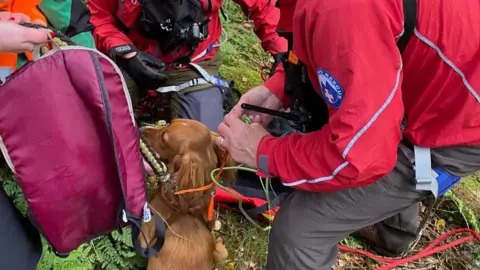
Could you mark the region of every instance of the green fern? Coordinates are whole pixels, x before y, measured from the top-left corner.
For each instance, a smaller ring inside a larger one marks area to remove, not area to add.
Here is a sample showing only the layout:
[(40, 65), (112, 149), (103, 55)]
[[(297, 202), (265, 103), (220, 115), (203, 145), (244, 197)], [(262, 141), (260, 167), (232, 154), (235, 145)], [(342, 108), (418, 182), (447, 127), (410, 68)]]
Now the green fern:
[[(42, 236), (43, 251), (41, 260), (37, 266), (37, 270), (128, 270), (142, 269), (146, 266), (147, 260), (136, 253), (132, 243), (130, 228), (125, 228), (122, 235), (116, 231), (93, 240), (80, 246), (66, 258), (61, 258), (55, 255), (51, 247)], [(14, 176), (6, 169), (0, 167), (0, 181), (8, 197), (12, 199), (17, 209), (25, 216), (27, 212), (28, 207), (22, 192)]]
[(463, 200), (457, 196), (451, 191), (453, 190), (449, 190), (446, 194), (445, 192), (445, 197), (447, 197), (454, 201), (457, 206), (458, 210), (465, 218), (468, 225), (472, 227), (475, 231), (480, 232), (479, 219), (475, 214), (473, 210), (464, 204)]

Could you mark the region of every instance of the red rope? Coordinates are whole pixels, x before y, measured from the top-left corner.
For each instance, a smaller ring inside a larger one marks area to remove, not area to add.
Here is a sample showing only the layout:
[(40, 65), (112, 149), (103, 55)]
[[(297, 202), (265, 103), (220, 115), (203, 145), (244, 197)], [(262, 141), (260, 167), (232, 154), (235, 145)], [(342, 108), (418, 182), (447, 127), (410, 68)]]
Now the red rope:
[[(359, 254), (370, 257), (370, 258), (382, 263), (387, 264), (376, 269), (377, 270), (386, 270), (417, 260), (459, 245), (465, 243), (469, 241), (474, 240), (480, 241), (480, 234), (473, 230), (464, 228), (466, 229), (459, 229), (450, 231), (442, 235), (422, 250), (412, 256), (398, 259), (387, 258), (375, 255), (367, 251), (352, 248), (341, 245), (338, 246), (341, 251)], [(471, 236), (466, 236), (451, 242), (439, 246), (440, 243), (444, 241), (449, 237), (461, 233), (467, 233)]]

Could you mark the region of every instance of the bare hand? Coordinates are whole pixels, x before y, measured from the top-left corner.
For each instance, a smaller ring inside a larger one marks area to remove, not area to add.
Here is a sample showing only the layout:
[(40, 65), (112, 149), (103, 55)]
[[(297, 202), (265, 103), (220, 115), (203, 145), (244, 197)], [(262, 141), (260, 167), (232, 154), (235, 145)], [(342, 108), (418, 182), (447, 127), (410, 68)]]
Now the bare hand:
[(22, 13), (12, 13), (7, 11), (4, 11), (0, 12), (0, 21), (5, 22), (19, 23), (24, 22), (30, 23), (30, 18), (26, 15)]
[(244, 113), (254, 122), (259, 124), (264, 127), (267, 127), (270, 122), (273, 118), (271, 115), (254, 112), (242, 109), (241, 106), (242, 103), (246, 103), (274, 110), (279, 110), (282, 106), (282, 102), (278, 99), (276, 95), (272, 93), (269, 89), (262, 85), (253, 88), (245, 93), (238, 102), (228, 115), (235, 116), (233, 117), (240, 118)]
[(33, 51), (35, 45), (42, 45), (48, 42), (48, 37), (47, 32), (50, 30), (40, 29), (36, 29), (25, 27), (13, 22), (0, 21), (0, 53), (16, 53), (29, 52)]
[(257, 123), (246, 124), (234, 115), (230, 114), (224, 117), (224, 121), (219, 125), (218, 130), (219, 136), (214, 139), (217, 146), (227, 149), (231, 156), (235, 161), (243, 164), (251, 168), (258, 168), (256, 160), (258, 146), (263, 137), (268, 134), (264, 127)]
[(120, 54), (119, 56), (126, 59), (129, 59), (133, 57), (138, 53), (136, 52), (128, 52), (130, 53)]

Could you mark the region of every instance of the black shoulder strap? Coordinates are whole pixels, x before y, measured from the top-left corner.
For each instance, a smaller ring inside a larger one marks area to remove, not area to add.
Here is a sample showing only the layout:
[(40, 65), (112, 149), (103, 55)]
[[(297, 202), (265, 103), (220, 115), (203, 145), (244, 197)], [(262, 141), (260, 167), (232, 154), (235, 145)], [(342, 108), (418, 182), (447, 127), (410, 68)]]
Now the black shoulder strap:
[(156, 215), (152, 213), (152, 218), (154, 219), (155, 225), (155, 232), (156, 242), (152, 247), (142, 248), (140, 244), (139, 238), (140, 234), (144, 239), (147, 244), (148, 242), (144, 234), (141, 229), (141, 221), (134, 218), (129, 218), (129, 220), (132, 225), (131, 227), (132, 231), (132, 243), (134, 247), (138, 254), (145, 258), (150, 258), (157, 255), (162, 248), (165, 240), (166, 228), (165, 223)]
[(403, 0), (404, 23), (404, 32), (402, 36), (400, 38), (397, 43), (397, 45), (401, 53), (403, 53), (412, 35), (413, 35), (416, 24), (417, 16), (417, 0)]

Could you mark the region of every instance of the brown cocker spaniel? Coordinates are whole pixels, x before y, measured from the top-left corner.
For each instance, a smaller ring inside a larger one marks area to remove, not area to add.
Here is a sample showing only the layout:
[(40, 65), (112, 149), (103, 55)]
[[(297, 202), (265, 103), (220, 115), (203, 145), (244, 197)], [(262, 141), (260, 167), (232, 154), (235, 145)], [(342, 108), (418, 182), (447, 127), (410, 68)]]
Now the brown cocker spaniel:
[[(166, 164), (171, 174), (170, 180), (160, 184), (150, 203), (153, 214), (161, 216), (168, 224), (163, 247), (156, 257), (149, 258), (147, 270), (194, 270), (211, 270), (214, 263), (224, 261), (228, 254), (222, 243), (215, 241), (212, 231), (212, 220), (209, 221), (208, 212), (212, 210), (211, 198), (214, 188), (210, 175), (213, 169), (221, 167), (223, 162), (225, 166), (234, 166), (233, 160), (214, 144), (215, 133), (210, 132), (208, 128), (198, 121), (185, 119), (175, 119), (166, 127), (147, 127), (142, 130), (144, 137), (162, 161)], [(143, 225), (142, 230), (147, 238), (149, 248), (154, 244), (154, 219)], [(220, 178), (224, 181), (233, 182), (236, 176), (236, 171), (225, 171)], [(146, 247), (147, 243), (140, 237), (141, 247)]]

